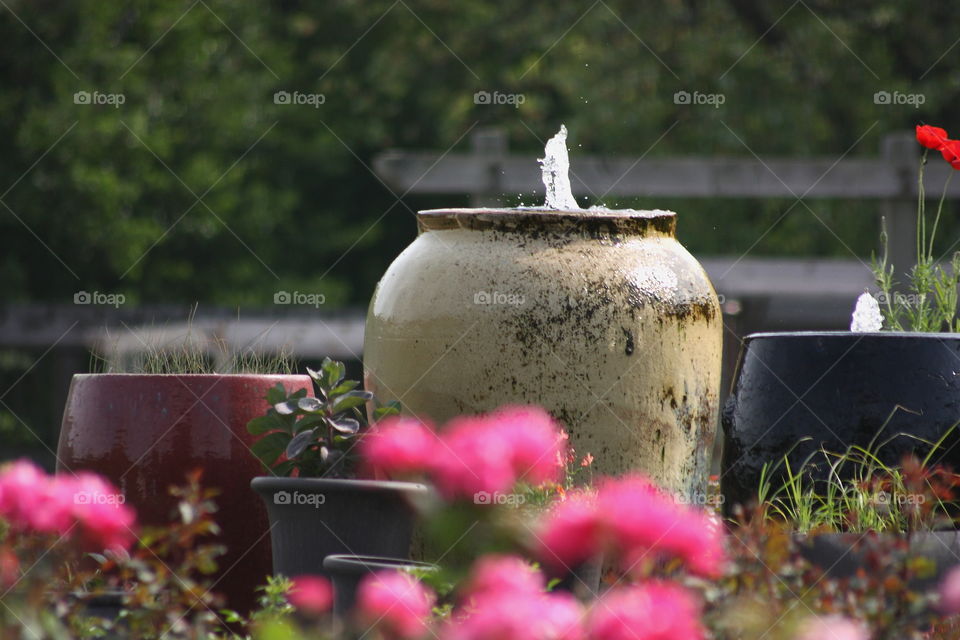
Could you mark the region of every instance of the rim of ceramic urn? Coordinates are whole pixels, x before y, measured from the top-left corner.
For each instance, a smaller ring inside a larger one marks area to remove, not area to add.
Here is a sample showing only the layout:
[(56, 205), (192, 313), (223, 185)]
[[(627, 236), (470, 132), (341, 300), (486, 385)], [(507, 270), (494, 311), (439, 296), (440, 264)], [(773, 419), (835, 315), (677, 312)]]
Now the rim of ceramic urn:
[(232, 379), (249, 378), (253, 379), (274, 378), (303, 378), (310, 379), (308, 374), (289, 374), (277, 373), (273, 374), (261, 373), (135, 373), (113, 372), (105, 372), (103, 373), (96, 373), (74, 374), (73, 378), (87, 379), (98, 378), (123, 378), (127, 379), (136, 378), (171, 378), (211, 379), (228, 378)]
[(392, 490), (426, 494), (429, 490), (429, 486), (419, 483), (398, 481), (357, 479), (280, 477), (276, 476), (259, 476), (252, 479), (250, 486), (257, 491), (272, 491), (290, 489), (324, 491), (369, 491)]
[(791, 332), (760, 332), (747, 335), (743, 341), (775, 339), (809, 338), (813, 337), (822, 338), (844, 338), (848, 339), (855, 338), (885, 339), (902, 338), (937, 340), (960, 340), (960, 334), (950, 333), (911, 332), (897, 331), (862, 332), (842, 331), (793, 331)]
[(666, 210), (641, 210), (627, 209), (594, 211), (590, 210), (556, 210), (541, 208), (449, 208), (420, 210), (416, 216), (421, 230), (471, 229), (476, 230), (492, 229), (520, 231), (562, 227), (579, 229), (585, 231), (600, 231), (637, 234), (675, 236), (677, 213)]
[(323, 561), (323, 569), (330, 570), (348, 572), (366, 573), (371, 570), (390, 569), (400, 570), (405, 569), (413, 569), (435, 571), (439, 568), (434, 564), (406, 559), (377, 556), (346, 554), (333, 554), (325, 557)]

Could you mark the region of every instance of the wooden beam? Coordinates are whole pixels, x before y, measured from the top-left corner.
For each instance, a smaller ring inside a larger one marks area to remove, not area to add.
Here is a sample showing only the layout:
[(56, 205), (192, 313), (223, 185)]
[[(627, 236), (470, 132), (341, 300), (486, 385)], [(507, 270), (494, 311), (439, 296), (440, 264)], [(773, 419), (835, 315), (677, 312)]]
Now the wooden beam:
[[(872, 158), (812, 158), (808, 159), (733, 157), (694, 157), (652, 158), (571, 156), (571, 181), (575, 194), (599, 197), (655, 196), (660, 197), (824, 198), (909, 199), (917, 196), (916, 176), (918, 157), (912, 135), (898, 133), (884, 138), (884, 155)], [(440, 194), (476, 194), (491, 188), (491, 176), (496, 176), (494, 196), (542, 194), (543, 190), (537, 157), (484, 152), (439, 154), (432, 152), (390, 150), (376, 156), (373, 165), (377, 173), (394, 188), (402, 192)], [(928, 190), (934, 197), (952, 169), (942, 163), (932, 162), (927, 168)], [(960, 198), (960, 182), (951, 185), (948, 197)]]

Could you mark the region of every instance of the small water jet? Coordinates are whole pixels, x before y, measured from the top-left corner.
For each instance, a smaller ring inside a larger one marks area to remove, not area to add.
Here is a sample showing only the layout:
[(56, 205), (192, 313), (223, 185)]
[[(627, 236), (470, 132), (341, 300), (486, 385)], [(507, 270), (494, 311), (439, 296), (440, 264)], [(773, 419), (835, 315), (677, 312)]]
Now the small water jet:
[(545, 189), (545, 208), (556, 210), (582, 210), (572, 193), (572, 189), (569, 177), (569, 157), (566, 145), (567, 131), (565, 125), (561, 125), (559, 132), (549, 139), (545, 146), (545, 157), (539, 160), (542, 172), (542, 178)]
[(882, 330), (883, 320), (878, 301), (869, 293), (865, 292), (859, 296), (856, 302), (855, 309), (852, 315), (850, 329), (851, 332), (877, 332)]

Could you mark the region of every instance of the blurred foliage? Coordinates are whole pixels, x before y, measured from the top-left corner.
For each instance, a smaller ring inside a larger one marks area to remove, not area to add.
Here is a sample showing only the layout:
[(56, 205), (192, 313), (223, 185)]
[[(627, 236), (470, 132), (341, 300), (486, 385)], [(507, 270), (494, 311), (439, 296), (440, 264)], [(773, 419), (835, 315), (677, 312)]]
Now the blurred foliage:
[[(466, 198), (395, 197), (369, 170), (373, 155), (387, 147), (466, 150), (470, 131), (480, 124), (506, 127), (512, 149), (535, 158), (542, 142), (564, 121), (570, 131), (574, 166), (577, 153), (638, 154), (873, 156), (883, 134), (924, 121), (959, 128), (952, 106), (960, 93), (955, 30), (960, 4), (842, 0), (719, 0), (705, 4), (691, 0), (503, 3), (430, 0), (227, 1), (221, 0), (5, 0), (0, 11), (0, 130), (7, 145), (0, 159), (0, 292), (5, 300), (69, 301), (77, 289), (122, 292), (129, 302), (201, 302), (266, 307), (277, 289), (322, 292), (330, 305), (365, 304), (379, 275), (416, 233), (411, 213), (420, 206), (464, 204)], [(696, 253), (730, 253), (868, 256), (877, 240), (876, 203), (761, 201), (638, 201), (605, 203), (671, 206), (680, 211), (680, 238)], [(724, 93), (720, 108), (673, 104), (677, 90)], [(473, 104), (476, 90), (524, 93), (521, 106)], [(924, 105), (876, 105), (872, 96), (879, 90), (924, 94)], [(320, 106), (274, 104), (274, 91), (324, 94)], [(123, 94), (122, 106), (74, 104), (77, 91)], [(960, 229), (951, 220), (940, 237), (946, 250)]]

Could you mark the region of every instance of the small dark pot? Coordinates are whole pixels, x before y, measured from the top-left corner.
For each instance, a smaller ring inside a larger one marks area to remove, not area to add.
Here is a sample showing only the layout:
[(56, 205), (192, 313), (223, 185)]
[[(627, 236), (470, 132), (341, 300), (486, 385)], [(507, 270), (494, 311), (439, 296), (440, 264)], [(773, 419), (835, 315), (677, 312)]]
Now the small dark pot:
[[(951, 334), (814, 332), (753, 334), (744, 339), (733, 390), (721, 417), (726, 437), (722, 464), (721, 487), (727, 509), (755, 498), (763, 464), (777, 465), (789, 450), (789, 462), (794, 470), (821, 447), (840, 454), (852, 445), (867, 447), (876, 436), (876, 444), (904, 432), (934, 443), (960, 419), (960, 335)], [(900, 435), (882, 449), (878, 456), (885, 464), (896, 465), (912, 450), (922, 457), (929, 449), (913, 438)], [(960, 470), (960, 433), (953, 433), (932, 460)], [(774, 474), (771, 480), (775, 489), (783, 481), (782, 475)]]
[(83, 607), (82, 614), (89, 617), (101, 618), (107, 620), (114, 621), (118, 619), (124, 606), (124, 601), (127, 594), (123, 591), (110, 591), (94, 594), (79, 592), (73, 594), (73, 598), (82, 603)]
[(266, 505), (269, 519), (274, 573), (291, 577), (304, 574), (327, 575), (323, 567), (324, 557), (346, 553), (397, 558), (408, 558), (414, 521), (413, 499), (426, 495), (428, 488), (424, 485), (404, 482), (302, 478), (257, 477), (251, 483), (251, 487), (258, 492)]
[(555, 585), (554, 590), (567, 592), (572, 594), (582, 601), (589, 601), (599, 596), (600, 584), (603, 571), (603, 557), (599, 557), (585, 561), (562, 576), (556, 576), (561, 580)]
[(333, 583), (335, 597), (334, 602), (334, 613), (341, 617), (352, 610), (355, 604), (357, 588), (364, 576), (381, 571), (423, 569), (433, 571), (437, 570), (437, 565), (387, 557), (338, 554), (325, 557), (323, 566)]
[[(904, 539), (906, 534), (883, 533), (864, 537), (860, 534), (843, 533), (798, 537), (798, 548), (801, 556), (810, 563), (822, 569), (827, 577), (834, 579), (852, 578), (861, 567), (868, 572), (874, 571), (868, 565), (868, 556), (874, 552), (881, 552), (894, 546), (895, 542), (892, 538)], [(960, 564), (960, 532), (919, 532), (912, 535), (905, 550), (895, 554), (898, 561), (905, 562), (914, 558), (923, 558), (932, 562), (936, 567), (930, 576), (912, 578), (908, 585), (915, 590), (928, 590), (936, 587), (950, 569)]]

